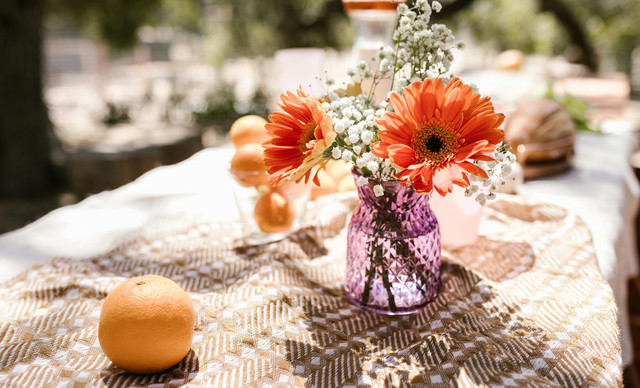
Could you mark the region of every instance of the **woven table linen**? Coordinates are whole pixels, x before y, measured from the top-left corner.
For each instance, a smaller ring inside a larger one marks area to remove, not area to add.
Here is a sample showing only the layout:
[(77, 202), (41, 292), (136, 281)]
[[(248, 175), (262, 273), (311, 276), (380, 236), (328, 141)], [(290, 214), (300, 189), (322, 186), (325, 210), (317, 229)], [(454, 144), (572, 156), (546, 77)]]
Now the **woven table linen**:
[[(170, 232), (148, 228), (107, 254), (82, 260), (55, 257), (3, 283), (0, 289), (0, 386), (110, 386), (216, 386), (332, 387), (405, 386), (621, 386), (622, 378), (617, 309), (611, 289), (600, 273), (587, 227), (577, 216), (557, 206), (525, 202), (521, 197), (504, 196), (485, 207), (480, 239), (474, 245), (443, 251), (443, 283), (440, 295), (419, 314), (393, 317), (367, 312), (349, 303), (343, 294), (347, 223), (358, 201), (355, 195), (325, 197), (311, 204), (304, 227), (281, 241), (254, 247), (242, 244), (239, 223), (202, 223)], [(114, 366), (101, 351), (97, 337), (100, 308), (107, 293), (127, 278), (152, 273), (172, 278), (192, 296), (197, 316), (193, 345), (187, 357), (173, 368), (155, 375), (133, 375)]]

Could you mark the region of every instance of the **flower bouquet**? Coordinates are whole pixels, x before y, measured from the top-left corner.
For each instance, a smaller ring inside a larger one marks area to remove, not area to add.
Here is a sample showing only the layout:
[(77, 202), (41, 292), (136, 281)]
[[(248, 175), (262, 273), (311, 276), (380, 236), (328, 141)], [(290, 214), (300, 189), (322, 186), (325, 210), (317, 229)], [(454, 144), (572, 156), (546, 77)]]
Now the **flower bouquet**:
[[(270, 116), (266, 126), (270, 139), (264, 143), (264, 159), (272, 183), (277, 184), (287, 181), (313, 180), (318, 185), (317, 172), (331, 159), (342, 159), (351, 166), (361, 202), (349, 224), (345, 292), (350, 300), (366, 309), (388, 314), (406, 314), (416, 312), (437, 296), (440, 285), (440, 235), (437, 221), (429, 206), (429, 195), (448, 195), (456, 184), (482, 204), (493, 198), (514, 160), (500, 127), (505, 117), (496, 112), (490, 98), (481, 96), (474, 88), (449, 74), (454, 47), (463, 48), (448, 28), (440, 24), (429, 24), (430, 14), (442, 7), (437, 1), (417, 0), (411, 8), (403, 3), (397, 5), (399, 21), (393, 35), (393, 46), (383, 46), (369, 62), (363, 61), (347, 72), (352, 82), (338, 89), (332, 79), (325, 80), (326, 89), (320, 97), (309, 96), (302, 89), (282, 94), (280, 108)], [(377, 88), (384, 84), (389, 85), (384, 101), (376, 101)]]

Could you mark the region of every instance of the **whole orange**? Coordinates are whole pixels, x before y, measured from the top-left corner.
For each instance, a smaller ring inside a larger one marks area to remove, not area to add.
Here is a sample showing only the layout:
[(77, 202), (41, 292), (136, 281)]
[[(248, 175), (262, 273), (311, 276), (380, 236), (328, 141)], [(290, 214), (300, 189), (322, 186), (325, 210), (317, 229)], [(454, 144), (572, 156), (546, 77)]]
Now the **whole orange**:
[(311, 200), (314, 200), (324, 195), (335, 193), (337, 190), (337, 183), (334, 179), (325, 169), (320, 169), (317, 174), (320, 186), (313, 184), (311, 188)]
[(349, 175), (344, 177), (339, 181), (337, 188), (338, 193), (339, 192), (356, 191), (357, 189), (353, 175)]
[(129, 279), (119, 285), (108, 294), (104, 301), (101, 311), (98, 329), (99, 343), (106, 356), (117, 366), (130, 372), (141, 374), (155, 373), (167, 369), (181, 361), (188, 353), (192, 342), (195, 323), (195, 311), (189, 295), (176, 283), (165, 277), (154, 275), (147, 275)]
[(345, 176), (351, 176), (351, 169), (345, 161), (339, 160), (330, 160), (324, 168), (329, 175), (333, 177), (336, 182), (340, 182)]
[(263, 155), (264, 150), (261, 144), (255, 143), (248, 143), (237, 148), (231, 160), (230, 166), (232, 175), (244, 187), (257, 186), (267, 183), (268, 179), (267, 168), (264, 162)]
[(272, 233), (284, 232), (291, 228), (296, 216), (296, 211), (284, 193), (281, 192), (277, 189), (273, 189), (262, 195), (256, 202), (254, 210), (254, 217), (257, 225), (263, 232)]
[(229, 134), (230, 141), (237, 147), (250, 143), (262, 143), (270, 138), (269, 137), (264, 125), (268, 122), (263, 118), (256, 115), (247, 115), (239, 118), (233, 123), (230, 129)]

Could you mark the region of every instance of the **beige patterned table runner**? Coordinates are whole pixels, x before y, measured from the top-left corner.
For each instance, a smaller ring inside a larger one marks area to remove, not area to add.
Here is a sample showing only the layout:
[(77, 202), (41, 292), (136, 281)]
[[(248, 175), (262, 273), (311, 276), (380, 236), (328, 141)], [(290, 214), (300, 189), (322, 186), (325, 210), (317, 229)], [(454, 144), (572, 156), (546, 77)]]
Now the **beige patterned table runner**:
[[(349, 386), (617, 386), (621, 384), (621, 360), (616, 306), (610, 288), (599, 272), (588, 231), (579, 218), (554, 205), (529, 205), (517, 197), (496, 201), (486, 208), (482, 236), (476, 245), (444, 252), (443, 285), (440, 296), (417, 316), (387, 317), (359, 310), (342, 297), (346, 226), (355, 198), (320, 202), (309, 212), (310, 225), (284, 241), (256, 247), (244, 247), (237, 241), (238, 225), (201, 224), (173, 233), (149, 233), (124, 244), (104, 256), (78, 261), (61, 258), (50, 260), (3, 284), (0, 290), (0, 386), (185, 386), (311, 386), (326, 387)], [(182, 362), (166, 372), (144, 376), (131, 375), (113, 366), (101, 351), (97, 337), (97, 326), (102, 300), (111, 289), (126, 278), (153, 272), (173, 279), (189, 292), (196, 306), (197, 320), (192, 350)]]

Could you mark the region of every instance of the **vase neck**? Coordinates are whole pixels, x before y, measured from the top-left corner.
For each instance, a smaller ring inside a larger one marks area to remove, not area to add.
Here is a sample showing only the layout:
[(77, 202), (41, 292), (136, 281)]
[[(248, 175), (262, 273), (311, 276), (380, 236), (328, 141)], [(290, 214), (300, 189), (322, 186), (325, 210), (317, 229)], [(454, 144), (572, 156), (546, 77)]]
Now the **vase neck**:
[[(404, 184), (400, 181), (383, 181), (369, 178), (369, 183), (357, 187), (358, 194), (362, 205), (371, 209), (369, 210), (384, 212), (404, 212), (422, 208), (429, 206), (429, 202), (430, 194), (425, 194), (417, 193), (411, 185)], [(383, 195), (378, 197), (375, 195), (374, 188), (377, 185), (381, 185), (383, 189)], [(355, 179), (361, 176), (357, 171), (353, 172)]]

